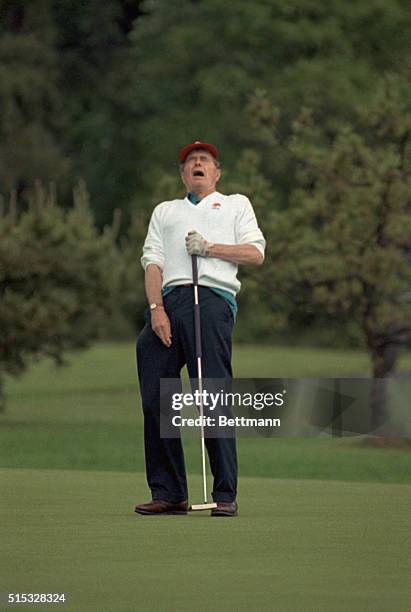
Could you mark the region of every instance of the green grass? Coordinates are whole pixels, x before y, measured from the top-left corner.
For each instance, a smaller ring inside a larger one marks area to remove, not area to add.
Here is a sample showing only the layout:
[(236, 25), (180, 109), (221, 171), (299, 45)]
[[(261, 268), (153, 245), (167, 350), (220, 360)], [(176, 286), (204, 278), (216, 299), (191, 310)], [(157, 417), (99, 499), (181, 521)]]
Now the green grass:
[[(70, 368), (57, 369), (48, 361), (37, 364), (22, 380), (8, 382), (8, 411), (0, 417), (0, 466), (46, 469), (71, 469), (129, 471), (144, 471), (141, 410), (136, 378), (134, 348), (132, 344), (101, 344), (89, 351), (72, 356)], [(239, 439), (239, 458), (241, 475), (275, 478), (311, 478), (339, 480), (390, 482), (411, 482), (411, 453), (395, 450), (378, 450), (361, 447), (359, 440), (317, 439), (255, 439)], [(249, 347), (237, 346), (234, 351), (237, 376), (303, 376), (348, 375), (354, 373), (366, 373), (366, 356), (360, 352), (285, 348)], [(185, 444), (187, 463), (190, 472), (198, 473), (200, 468), (198, 440), (186, 439)], [(409, 357), (402, 362), (405, 368), (410, 362)]]
[[(127, 611), (140, 609), (148, 611), (203, 610), (250, 610), (372, 612), (392, 610), (399, 612), (410, 609), (410, 532), (408, 528), (411, 485), (244, 478), (241, 482), (240, 515), (235, 519), (213, 519), (203, 512), (183, 517), (142, 517), (131, 512), (135, 503), (146, 497), (142, 474), (94, 472), (0, 469), (2, 500), (0, 508), (0, 527), (2, 548), (1, 592), (65, 592), (68, 602), (62, 609), (76, 611)], [(201, 487), (197, 476), (191, 482), (195, 490)]]
[[(0, 536), (2, 544), (2, 567), (0, 571), (0, 610), (6, 592), (65, 592), (68, 601), (63, 610), (96, 612), (202, 610), (263, 610), (327, 612), (409, 610), (410, 532), (407, 525), (411, 495), (411, 452), (365, 448), (358, 439), (239, 439), (239, 516), (235, 519), (213, 519), (203, 512), (183, 517), (141, 517), (132, 512), (135, 503), (147, 500), (142, 443), (142, 417), (135, 372), (134, 347), (130, 344), (102, 344), (72, 357), (72, 367), (57, 370), (46, 361), (39, 363), (21, 381), (8, 381), (8, 408), (0, 418)], [(361, 352), (283, 348), (236, 347), (234, 362), (237, 377), (298, 377), (367, 375), (367, 358)], [(199, 441), (189, 438), (185, 442), (191, 501), (201, 500)], [(409, 355), (402, 362), (402, 368), (411, 368)], [(25, 610), (27, 606), (14, 606), (15, 610)]]

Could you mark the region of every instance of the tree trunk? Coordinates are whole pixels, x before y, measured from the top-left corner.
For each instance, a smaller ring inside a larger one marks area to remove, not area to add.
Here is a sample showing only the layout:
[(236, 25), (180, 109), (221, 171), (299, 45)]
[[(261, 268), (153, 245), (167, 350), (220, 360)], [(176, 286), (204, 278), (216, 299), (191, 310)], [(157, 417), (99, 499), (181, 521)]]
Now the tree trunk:
[(378, 448), (390, 448), (409, 449), (409, 441), (393, 430), (387, 405), (387, 391), (388, 383), (391, 371), (387, 366), (386, 360), (384, 354), (384, 346), (372, 352), (373, 381), (371, 395), (371, 407), (373, 419), (373, 426), (371, 434), (367, 441), (368, 445)]
[(371, 357), (372, 361), (373, 379), (371, 395), (371, 409), (373, 421), (372, 425), (373, 431), (379, 430), (375, 435), (384, 435), (384, 426), (388, 417), (386, 410), (387, 382), (387, 377), (388, 373), (385, 366), (384, 351), (382, 347), (374, 347)]

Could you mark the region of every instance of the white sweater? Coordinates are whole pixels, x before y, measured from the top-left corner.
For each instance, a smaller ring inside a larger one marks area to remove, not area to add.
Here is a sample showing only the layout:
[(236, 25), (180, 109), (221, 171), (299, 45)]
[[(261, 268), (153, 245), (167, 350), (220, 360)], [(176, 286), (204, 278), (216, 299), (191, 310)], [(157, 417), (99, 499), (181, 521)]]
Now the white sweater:
[[(192, 274), (191, 259), (186, 250), (185, 237), (190, 230), (197, 230), (208, 242), (223, 244), (253, 244), (264, 255), (266, 241), (258, 225), (251, 203), (246, 196), (238, 194), (226, 196), (218, 192), (213, 192), (202, 199), (198, 204), (194, 205), (187, 198), (161, 202), (153, 211), (143, 249), (141, 261), (144, 270), (150, 264), (155, 264), (161, 268), (163, 273), (163, 286), (184, 284), (192, 282)], [(198, 257), (199, 284), (228, 291), (234, 295), (239, 291), (241, 284), (237, 277), (238, 265), (211, 257)]]

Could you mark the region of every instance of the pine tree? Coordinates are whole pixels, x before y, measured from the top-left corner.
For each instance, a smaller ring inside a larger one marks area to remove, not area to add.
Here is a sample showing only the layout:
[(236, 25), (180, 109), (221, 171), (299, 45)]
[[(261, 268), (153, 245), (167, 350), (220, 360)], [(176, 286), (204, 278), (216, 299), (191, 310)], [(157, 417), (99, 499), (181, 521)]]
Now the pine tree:
[(36, 179), (47, 181), (55, 180), (64, 183), (70, 169), (70, 162), (64, 151), (64, 141), (65, 117), (59, 84), (58, 57), (54, 48), (55, 30), (49, 2), (45, 0), (35, 0), (29, 3), (18, 0), (14, 2), (2, 2), (0, 8), (0, 190), (4, 195), (15, 189), (23, 197)]
[(52, 188), (48, 192), (38, 183), (26, 211), (19, 213), (14, 192), (10, 204), (0, 217), (0, 383), (6, 374), (17, 375), (23, 373), (33, 359), (45, 356), (52, 358), (58, 364), (63, 364), (65, 352), (70, 349), (87, 347), (97, 336), (117, 305), (119, 284), (122, 276), (122, 264), (120, 254), (115, 243), (115, 228), (107, 228), (102, 235), (95, 228), (89, 206), (87, 192), (81, 183), (74, 191), (74, 206), (67, 211), (57, 205), (57, 197)]
[[(404, 337), (411, 339), (411, 303), (408, 298), (411, 287), (411, 132), (411, 83), (399, 77), (386, 77), (372, 105), (358, 110), (355, 121), (348, 123), (337, 122), (332, 133), (313, 119), (305, 110), (294, 124), (294, 132), (288, 146), (298, 165), (297, 186), (292, 195), (289, 208), (282, 212), (272, 213), (270, 221), (270, 253), (268, 262), (264, 267), (267, 298), (274, 309), (282, 309), (290, 318), (308, 313), (320, 315), (330, 322), (334, 316), (349, 324), (369, 352), (374, 379), (382, 379), (390, 374), (384, 356), (385, 348), (392, 338), (393, 330), (401, 331)], [(374, 407), (378, 422), (382, 401), (377, 384)]]

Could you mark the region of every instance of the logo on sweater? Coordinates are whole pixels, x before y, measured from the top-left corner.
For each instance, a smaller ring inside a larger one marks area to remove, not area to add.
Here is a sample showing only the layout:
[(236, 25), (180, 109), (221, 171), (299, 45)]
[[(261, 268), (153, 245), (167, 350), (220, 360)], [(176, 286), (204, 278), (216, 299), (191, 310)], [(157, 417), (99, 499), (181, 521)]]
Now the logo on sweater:
[(218, 202), (216, 202), (212, 204), (212, 209), (219, 209), (221, 206), (222, 205)]

